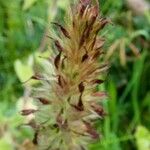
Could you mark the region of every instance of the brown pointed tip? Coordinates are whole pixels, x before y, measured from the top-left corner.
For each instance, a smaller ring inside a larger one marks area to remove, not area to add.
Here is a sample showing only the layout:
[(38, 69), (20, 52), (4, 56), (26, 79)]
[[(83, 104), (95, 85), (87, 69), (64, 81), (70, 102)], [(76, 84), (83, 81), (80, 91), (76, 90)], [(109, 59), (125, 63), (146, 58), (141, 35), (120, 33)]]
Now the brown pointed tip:
[(81, 108), (79, 109), (83, 111), (84, 110), (84, 106), (82, 100), (82, 93), (79, 98), (79, 101), (77, 106), (79, 107), (77, 108)]
[(88, 57), (88, 54), (84, 54), (86, 55), (83, 55), (81, 62), (83, 62), (88, 59), (89, 55)]
[(94, 46), (94, 49), (98, 49), (102, 48), (105, 42), (105, 39), (99, 38), (97, 38)]
[(67, 83), (67, 82), (64, 78), (63, 76), (59, 75), (58, 76), (58, 85), (63, 88)]
[(24, 84), (30, 81), (31, 79), (36, 80), (42, 80), (42, 76), (37, 74), (32, 76), (29, 78), (29, 79), (21, 83)]
[(82, 92), (79, 98), (78, 104), (77, 105), (71, 104), (70, 105), (76, 109), (78, 111), (83, 111), (84, 110), (84, 106), (82, 100)]
[(48, 105), (52, 103), (47, 99), (43, 98), (42, 98), (38, 97), (40, 98), (36, 98), (44, 105)]
[(99, 79), (96, 79), (91, 81), (93, 84), (100, 84), (104, 83), (104, 80)]
[(59, 27), (64, 36), (70, 39), (70, 36), (68, 32), (63, 26), (58, 23), (54, 22), (51, 23)]
[(59, 51), (63, 51), (63, 47), (61, 46), (60, 42), (52, 37), (47, 35), (47, 37), (54, 41), (54, 43), (56, 47), (58, 50)]
[(107, 18), (106, 18), (102, 18), (101, 21), (101, 27), (102, 29), (108, 24), (113, 22), (109, 19)]
[(83, 84), (83, 82), (81, 82), (78, 86), (79, 92), (82, 93), (83, 93), (83, 92), (85, 88)]
[(99, 13), (99, 9), (97, 5), (92, 7), (91, 6), (90, 12), (93, 17), (97, 17)]
[(60, 52), (64, 50), (59, 41), (58, 40), (54, 40), (56, 41), (54, 42), (56, 47), (59, 51)]
[(54, 38), (48, 35), (46, 35), (46, 37), (52, 40), (54, 40)]
[(78, 111), (83, 111), (84, 109), (85, 108), (81, 107), (71, 104), (72, 108), (73, 107)]
[[(79, 12), (79, 16), (82, 17), (86, 8), (85, 6), (84, 6), (80, 3), (79, 5), (78, 3), (77, 10)], [(73, 28), (75, 26), (75, 22), (73, 20)]]
[(91, 0), (80, 0), (80, 3), (85, 6), (89, 5), (91, 2)]
[(21, 111), (21, 115), (25, 116), (28, 115), (32, 114), (38, 111), (34, 109), (26, 109)]
[(64, 120), (63, 119), (62, 115), (63, 113), (63, 109), (61, 109), (56, 118), (56, 121), (58, 125), (62, 125)]
[(33, 141), (32, 139), (33, 144), (37, 145), (38, 143), (38, 131), (36, 131), (34, 135)]
[(83, 121), (86, 127), (86, 131), (91, 137), (91, 138), (95, 139), (99, 139), (99, 135), (96, 131), (94, 128), (93, 130), (93, 128), (90, 123), (89, 123), (85, 121)]
[(99, 57), (101, 53), (100, 51), (96, 51), (92, 58), (93, 59), (95, 59), (99, 58)]
[(90, 130), (92, 131), (89, 131), (89, 135), (90, 134), (92, 138), (96, 140), (100, 138), (99, 134), (94, 130)]
[(92, 96), (99, 97), (107, 97), (108, 96), (106, 92), (96, 92), (92, 94)]
[(38, 74), (34, 75), (30, 78), (36, 80), (41, 80), (42, 78), (42, 76)]
[(96, 113), (101, 117), (104, 117), (106, 114), (103, 108), (99, 105), (95, 103), (91, 104), (91, 106)]
[(61, 52), (59, 52), (59, 54), (55, 57), (54, 62), (56, 68), (58, 69), (60, 61), (61, 56)]

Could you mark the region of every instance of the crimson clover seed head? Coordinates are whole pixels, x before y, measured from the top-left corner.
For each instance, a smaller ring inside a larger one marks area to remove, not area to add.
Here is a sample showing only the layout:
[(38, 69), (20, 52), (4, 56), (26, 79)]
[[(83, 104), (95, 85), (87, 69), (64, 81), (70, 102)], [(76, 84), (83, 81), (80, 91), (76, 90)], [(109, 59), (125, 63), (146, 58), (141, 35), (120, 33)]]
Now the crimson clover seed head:
[[(103, 118), (106, 114), (101, 104), (101, 99), (107, 94), (104, 92), (96, 92), (96, 88), (97, 84), (102, 84), (104, 81), (98, 78), (104, 74), (108, 68), (108, 64), (102, 61), (103, 55), (104, 54), (103, 47), (105, 40), (98, 35), (99, 31), (102, 30), (109, 21), (105, 18), (102, 18), (99, 14), (99, 8), (97, 3), (94, 3), (90, 0), (80, 0), (71, 10), (68, 21), (64, 27), (59, 23), (55, 22), (51, 23), (55, 26), (58, 27), (59, 37), (57, 38), (50, 37), (54, 44), (56, 53), (52, 61), (46, 60), (50, 62), (46, 67), (46, 70), (40, 72), (31, 78), (42, 83), (34, 92), (34, 98), (37, 103), (37, 110), (29, 109), (31, 110), (23, 110), (22, 114), (27, 115), (34, 113), (35, 117), (30, 124), (35, 131), (34, 143), (37, 144), (40, 150), (80, 150), (87, 149), (87, 145), (94, 140), (100, 139), (99, 133), (94, 128), (94, 123), (96, 119)], [(51, 65), (53, 68), (53, 74), (47, 73)]]

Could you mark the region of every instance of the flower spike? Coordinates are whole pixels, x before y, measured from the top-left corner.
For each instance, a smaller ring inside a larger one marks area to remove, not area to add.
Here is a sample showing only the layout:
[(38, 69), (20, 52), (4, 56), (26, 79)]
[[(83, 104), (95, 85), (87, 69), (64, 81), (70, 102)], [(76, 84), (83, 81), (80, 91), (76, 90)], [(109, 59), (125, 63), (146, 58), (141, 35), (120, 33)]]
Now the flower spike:
[[(106, 18), (102, 18), (99, 13), (99, 5), (97, 0), (79, 0), (77, 4), (69, 15), (69, 20), (63, 27), (60, 23), (52, 22), (52, 24), (58, 27), (60, 36), (55, 38), (49, 37), (54, 43), (54, 49), (57, 49), (56, 53), (54, 52), (53, 56), (47, 65), (45, 71), (44, 69), (36, 75), (31, 77), (31, 79), (40, 80), (40, 84), (36, 85), (37, 91), (34, 87), (33, 98), (36, 99), (37, 110), (32, 109), (22, 110), (21, 114), (25, 116), (27, 115), (34, 114), (34, 121), (36, 125), (35, 134), (33, 141), (38, 147), (41, 150), (79, 150), (88, 149), (88, 144), (94, 140), (97, 140), (101, 137), (94, 127), (94, 122), (96, 119), (103, 118), (106, 114), (100, 101), (108, 95), (103, 91), (96, 91), (97, 84), (101, 84), (104, 82), (103, 75), (108, 69), (108, 63), (104, 62), (102, 58), (104, 54), (103, 46), (106, 41), (98, 35), (99, 31), (103, 29), (110, 21)], [(53, 75), (47, 73), (52, 68), (48, 66), (49, 65), (53, 66)], [(52, 78), (52, 75), (54, 79), (47, 83), (48, 79)]]

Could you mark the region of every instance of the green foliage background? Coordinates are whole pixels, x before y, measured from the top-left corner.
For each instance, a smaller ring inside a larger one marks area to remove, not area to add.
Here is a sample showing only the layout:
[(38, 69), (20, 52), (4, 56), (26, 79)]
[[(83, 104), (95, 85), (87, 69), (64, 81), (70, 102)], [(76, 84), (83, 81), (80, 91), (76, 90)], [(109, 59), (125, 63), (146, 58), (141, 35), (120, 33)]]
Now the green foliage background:
[[(116, 49), (109, 61), (111, 62), (111, 66), (105, 85), (98, 86), (98, 90), (102, 89), (107, 91), (109, 96), (108, 100), (106, 100), (104, 105), (109, 114), (105, 119), (97, 122), (97, 128), (102, 134), (102, 139), (90, 146), (90, 150), (138, 150), (150, 150), (150, 13), (148, 12), (136, 16), (127, 6), (126, 1), (112, 0), (101, 0), (100, 4), (100, 8), (103, 16), (106, 16), (112, 19), (114, 25), (110, 25), (100, 34), (106, 37), (106, 54), (112, 44), (117, 40), (119, 41), (120, 45), (123, 45), (122, 40), (125, 40), (125, 46), (122, 52), (125, 52), (127, 60), (125, 64), (121, 63), (124, 59), (119, 54), (121, 47), (116, 47)], [(17, 105), (19, 98), (24, 94), (24, 88), (20, 80), (24, 74), (33, 72), (28, 67), (29, 56), (34, 55), (39, 52), (41, 54), (41, 43), (45, 30), (50, 28), (50, 22), (54, 20), (60, 23), (64, 23), (63, 18), (68, 8), (69, 0), (7, 0), (0, 0), (0, 150), (14, 150), (16, 146), (21, 145), (25, 139), (32, 139), (33, 137), (32, 130), (28, 128), (18, 128), (23, 121), (23, 119), (18, 112)], [(140, 56), (136, 57), (129, 46), (131, 43), (139, 50)], [(23, 65), (16, 65), (16, 60), (23, 63)], [(46, 46), (44, 50), (48, 49)]]

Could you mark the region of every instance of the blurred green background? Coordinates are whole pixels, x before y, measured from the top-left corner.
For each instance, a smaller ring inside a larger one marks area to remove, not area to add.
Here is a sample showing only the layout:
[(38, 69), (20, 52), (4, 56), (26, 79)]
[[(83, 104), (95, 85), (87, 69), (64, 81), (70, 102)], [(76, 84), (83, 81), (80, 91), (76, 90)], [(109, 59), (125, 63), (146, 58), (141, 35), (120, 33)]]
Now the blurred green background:
[[(102, 136), (101, 140), (90, 145), (90, 150), (150, 150), (150, 1), (138, 0), (100, 0), (100, 5), (101, 15), (112, 19), (113, 24), (106, 27), (100, 35), (106, 37), (105, 52), (106, 50), (105, 60), (109, 60), (111, 66), (105, 84), (102, 86), (98, 86), (99, 91), (102, 89), (108, 92), (109, 97), (105, 102), (104, 106), (109, 115), (103, 120), (97, 121), (97, 129), (101, 132)], [(30, 142), (33, 137), (33, 132), (28, 126), (21, 126), (25, 119), (18, 112), (29, 105), (29, 101), (30, 85), (26, 86), (21, 83), (30, 77), (36, 68), (37, 57), (47, 55), (47, 51), (49, 48), (49, 42), (46, 36), (48, 35), (51, 29), (50, 22), (54, 20), (63, 24), (64, 20), (63, 18), (66, 12), (71, 1), (67, 0), (0, 0), (0, 150), (33, 150), (34, 148)]]

